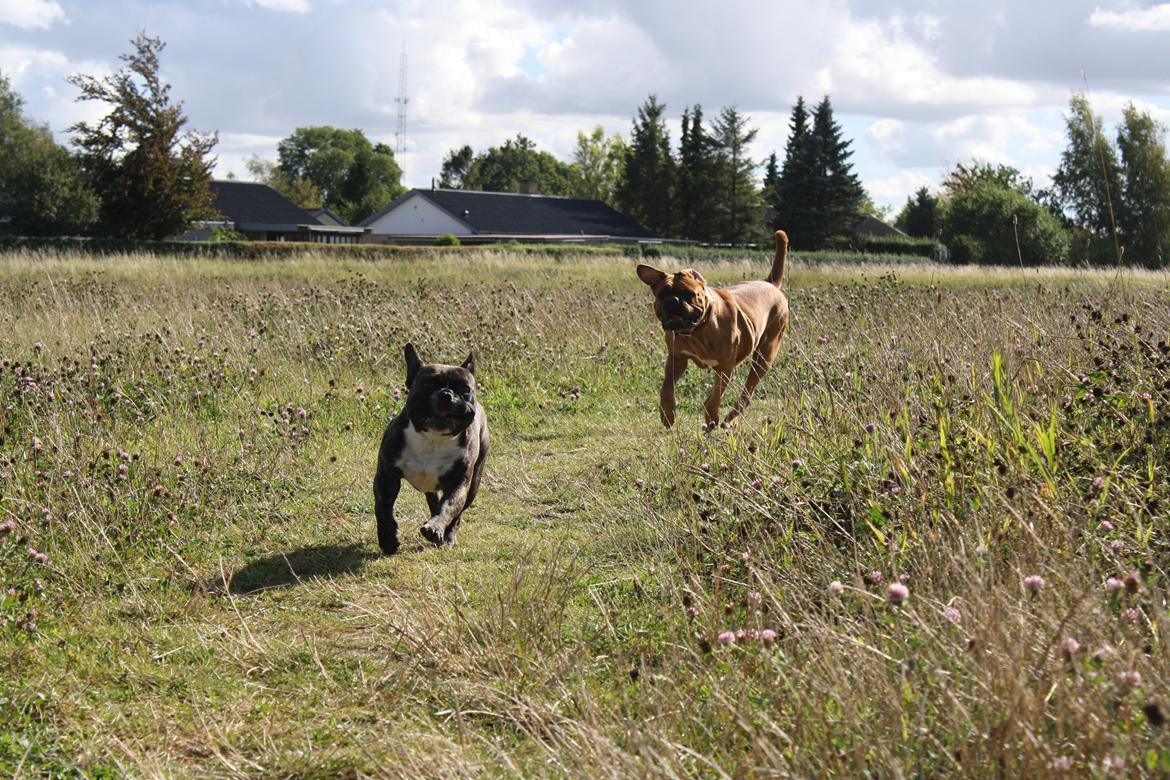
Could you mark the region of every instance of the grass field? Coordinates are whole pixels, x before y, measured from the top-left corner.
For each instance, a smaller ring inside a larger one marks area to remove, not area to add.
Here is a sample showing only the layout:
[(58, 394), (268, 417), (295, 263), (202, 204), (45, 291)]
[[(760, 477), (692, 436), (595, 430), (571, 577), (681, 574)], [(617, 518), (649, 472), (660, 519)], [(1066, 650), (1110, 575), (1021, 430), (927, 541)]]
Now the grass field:
[[(793, 267), (788, 284), (794, 318), (779, 359), (736, 432), (699, 433), (709, 374), (691, 371), (681, 383), (677, 429), (660, 428), (656, 399), (665, 346), (630, 260), (465, 253), (457, 258), (359, 262), (314, 257), (268, 262), (0, 254), (0, 776), (555, 777), (1163, 776), (1170, 771), (1167, 577), (1170, 507), (1170, 276), (1050, 271)], [(426, 504), (407, 487), (399, 501), (403, 549), (391, 559), (377, 554), (370, 487), (378, 439), (400, 402), (404, 341), (414, 340), (425, 359), (457, 362), (474, 349), (494, 442), (478, 503), (465, 515), (458, 550), (433, 550), (416, 534)], [(768, 258), (701, 268), (715, 282), (763, 277)]]

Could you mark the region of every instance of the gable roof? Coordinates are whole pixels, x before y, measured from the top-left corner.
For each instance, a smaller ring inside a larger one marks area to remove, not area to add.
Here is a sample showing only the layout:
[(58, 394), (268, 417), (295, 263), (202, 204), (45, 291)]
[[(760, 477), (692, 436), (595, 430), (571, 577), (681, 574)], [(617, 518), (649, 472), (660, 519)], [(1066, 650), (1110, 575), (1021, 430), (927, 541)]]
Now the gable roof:
[(414, 195), (421, 196), (466, 225), (476, 234), (507, 235), (580, 235), (654, 239), (653, 234), (634, 220), (598, 200), (566, 197), (448, 189), (416, 190), (408, 192), (378, 212), (364, 219), (359, 225), (369, 226)]
[(890, 225), (871, 215), (859, 215), (849, 230), (855, 234), (860, 235), (884, 237), (907, 237), (904, 232)]
[(316, 209), (308, 210), (308, 213), (318, 220), (317, 221), (324, 225), (331, 225), (344, 227), (348, 227), (349, 223), (334, 213), (327, 207), (321, 207)]
[(315, 217), (267, 185), (261, 183), (217, 180), (211, 184), (214, 194), (213, 207), (227, 218), (245, 230), (251, 226), (265, 226), (269, 229), (282, 229), (291, 230), (300, 225), (317, 225), (321, 224)]

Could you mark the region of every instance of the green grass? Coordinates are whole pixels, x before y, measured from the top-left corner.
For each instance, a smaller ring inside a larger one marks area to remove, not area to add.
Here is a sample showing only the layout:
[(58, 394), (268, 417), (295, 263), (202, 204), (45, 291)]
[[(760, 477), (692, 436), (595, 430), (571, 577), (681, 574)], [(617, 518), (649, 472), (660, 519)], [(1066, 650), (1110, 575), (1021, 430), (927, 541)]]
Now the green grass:
[[(572, 258), (467, 251), (453, 257), (344, 262), (321, 256), (253, 261), (16, 253), (0, 256), (0, 522), (16, 526), (0, 534), (0, 776), (441, 776), (656, 777), (990, 775), (1154, 776), (1170, 769), (1160, 718), (1167, 701), (1166, 590), (1170, 372), (1168, 278), (1164, 274), (795, 264), (788, 282), (794, 320), (778, 361), (736, 432), (699, 433), (709, 374), (692, 370), (682, 382), (677, 429), (660, 429), (656, 397), (665, 347), (630, 259), (592, 255)], [(371, 489), (376, 446), (404, 376), (400, 347), (409, 339), (428, 360), (458, 361), (474, 349), (494, 440), (479, 501), (465, 517), (458, 550), (432, 550), (413, 530), (426, 505), (411, 489), (398, 500), (404, 547), (385, 559), (374, 544)], [(702, 267), (717, 283), (763, 276), (767, 257)], [(887, 602), (887, 583), (904, 575), (910, 596), (900, 607)], [(1036, 595), (1021, 584), (1032, 573), (1046, 580)]]

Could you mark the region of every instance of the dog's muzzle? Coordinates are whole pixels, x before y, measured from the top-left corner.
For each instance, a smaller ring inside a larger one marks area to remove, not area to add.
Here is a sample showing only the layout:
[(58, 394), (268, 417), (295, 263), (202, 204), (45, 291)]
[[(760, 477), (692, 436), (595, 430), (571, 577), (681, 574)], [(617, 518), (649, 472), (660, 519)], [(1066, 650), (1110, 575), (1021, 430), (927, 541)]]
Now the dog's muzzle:
[(461, 430), (469, 425), (474, 417), (475, 411), (474, 404), (447, 389), (443, 389), (431, 395), (431, 413), (427, 421), (428, 427), (434, 430), (445, 431), (454, 431)]
[(661, 319), (661, 323), (664, 330), (673, 331), (689, 328), (698, 324), (703, 315), (703, 310), (689, 314), (667, 315)]

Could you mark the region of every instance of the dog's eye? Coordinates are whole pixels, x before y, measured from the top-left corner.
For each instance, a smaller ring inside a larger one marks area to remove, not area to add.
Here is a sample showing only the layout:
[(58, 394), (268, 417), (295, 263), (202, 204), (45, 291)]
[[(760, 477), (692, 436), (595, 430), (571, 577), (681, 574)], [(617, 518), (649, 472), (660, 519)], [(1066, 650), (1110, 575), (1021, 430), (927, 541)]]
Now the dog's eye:
[(468, 385), (462, 382), (452, 382), (446, 385), (455, 393), (459, 395), (466, 395), (469, 391)]

